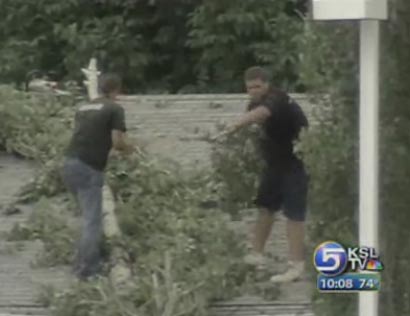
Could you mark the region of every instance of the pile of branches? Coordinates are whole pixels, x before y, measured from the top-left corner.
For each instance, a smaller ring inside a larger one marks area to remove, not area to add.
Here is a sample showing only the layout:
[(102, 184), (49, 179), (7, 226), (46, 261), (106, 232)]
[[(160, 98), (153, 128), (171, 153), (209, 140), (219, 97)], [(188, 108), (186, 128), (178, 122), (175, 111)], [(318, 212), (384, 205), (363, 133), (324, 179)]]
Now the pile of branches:
[[(213, 143), (211, 155), (212, 169), (212, 176), (214, 181), (220, 209), (229, 214), (236, 219), (241, 219), (241, 210), (244, 210), (255, 207), (253, 201), (257, 188), (259, 175), (263, 167), (264, 160), (261, 158), (258, 146), (258, 142), (261, 131), (257, 126), (251, 126), (228, 135), (218, 141)], [(226, 127), (222, 124), (217, 126), (217, 130), (222, 131)]]

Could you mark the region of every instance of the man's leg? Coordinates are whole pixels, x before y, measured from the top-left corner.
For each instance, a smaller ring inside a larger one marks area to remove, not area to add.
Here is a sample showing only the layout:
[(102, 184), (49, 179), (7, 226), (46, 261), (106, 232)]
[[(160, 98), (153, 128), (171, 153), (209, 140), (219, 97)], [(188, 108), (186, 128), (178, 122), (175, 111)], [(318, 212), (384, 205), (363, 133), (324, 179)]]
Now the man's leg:
[(271, 282), (280, 283), (290, 282), (295, 281), (299, 279), (304, 275), (305, 269), (304, 244), (304, 222), (300, 221), (296, 221), (288, 218), (287, 223), (287, 237), (289, 250), (288, 257), (289, 258), (287, 271), (282, 274), (275, 275), (271, 278)]
[(78, 194), (77, 190), (81, 185), (84, 180), (82, 176), (79, 175), (79, 170), (78, 161), (74, 159), (66, 158), (63, 168), (61, 172), (61, 176), (64, 184), (67, 190), (69, 191), (70, 195), (68, 200), (69, 204), (69, 208), (73, 207), (73, 211), (76, 216), (81, 215), (81, 207), (78, 198)]
[(304, 241), (305, 233), (305, 223), (302, 221), (296, 221), (289, 219), (287, 221), (287, 236), (289, 248), (289, 260), (295, 262), (305, 261), (305, 245)]
[(305, 259), (305, 220), (307, 205), (307, 177), (302, 166), (297, 168), (295, 167), (286, 177), (284, 184), (285, 197), (284, 201), (285, 215), (287, 218), (287, 228), (288, 254), (289, 262), (288, 269), (285, 273), (273, 276), (271, 279), (272, 282), (291, 282), (299, 279), (304, 275)]
[(266, 168), (262, 174), (257, 196), (255, 200), (256, 205), (259, 209), (258, 217), (254, 227), (252, 243), (253, 249), (252, 253), (245, 257), (245, 262), (249, 264), (264, 268), (266, 264), (266, 261), (264, 255), (264, 251), (266, 243), (271, 233), (274, 220), (274, 213), (280, 209), (281, 201), (282, 197), (280, 191), (280, 179), (276, 171), (269, 168)]
[(266, 209), (267, 208), (262, 208), (259, 213), (256, 223), (254, 227), (253, 236), (253, 242), (252, 244), (254, 253), (263, 255), (266, 243), (271, 233), (274, 220), (273, 213)]
[(100, 270), (102, 234), (102, 188), (98, 186), (92, 186), (87, 188), (83, 188), (78, 191), (78, 197), (82, 211), (82, 225), (81, 236), (79, 242), (75, 269), (76, 274), (81, 278), (85, 278), (97, 274)]
[(85, 278), (97, 274), (100, 269), (102, 233), (102, 197), (103, 173), (92, 169), (92, 168), (77, 160), (74, 164), (73, 170), (75, 171), (77, 187), (76, 191), (76, 195), (82, 214), (82, 222), (81, 235), (78, 244), (74, 268), (75, 274), (80, 278)]

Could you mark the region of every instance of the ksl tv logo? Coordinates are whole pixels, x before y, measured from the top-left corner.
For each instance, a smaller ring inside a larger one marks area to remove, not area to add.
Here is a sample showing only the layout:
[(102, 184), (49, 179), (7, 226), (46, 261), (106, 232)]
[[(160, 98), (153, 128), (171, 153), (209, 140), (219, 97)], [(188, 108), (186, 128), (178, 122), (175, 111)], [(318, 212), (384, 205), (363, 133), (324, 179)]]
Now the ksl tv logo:
[(349, 271), (356, 272), (357, 270), (362, 271), (368, 271), (379, 272), (384, 269), (383, 265), (379, 259), (379, 256), (376, 252), (375, 248), (365, 247), (344, 247), (336, 241), (326, 241), (318, 246), (315, 250), (313, 257), (314, 265), (317, 271), (326, 276), (336, 276)]

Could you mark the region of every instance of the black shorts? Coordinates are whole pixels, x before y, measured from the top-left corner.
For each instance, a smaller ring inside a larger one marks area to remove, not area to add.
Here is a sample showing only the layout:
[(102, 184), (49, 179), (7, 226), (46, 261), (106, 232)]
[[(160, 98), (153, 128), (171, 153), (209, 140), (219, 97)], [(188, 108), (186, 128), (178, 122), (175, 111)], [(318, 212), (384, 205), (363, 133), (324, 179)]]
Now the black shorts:
[(275, 212), (283, 209), (285, 216), (289, 219), (296, 221), (304, 221), (306, 217), (307, 208), (308, 176), (302, 162), (299, 161), (294, 163), (288, 168), (280, 168), (266, 167), (261, 176), (260, 183), (255, 203), (258, 207), (267, 209), (272, 212)]

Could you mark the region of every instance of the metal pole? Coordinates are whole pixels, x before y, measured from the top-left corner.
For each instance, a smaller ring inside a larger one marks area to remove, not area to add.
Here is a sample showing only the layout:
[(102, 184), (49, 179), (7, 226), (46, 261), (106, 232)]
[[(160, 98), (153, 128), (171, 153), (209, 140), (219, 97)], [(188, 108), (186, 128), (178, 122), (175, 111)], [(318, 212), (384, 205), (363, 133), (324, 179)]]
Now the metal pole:
[[(375, 20), (362, 20), (360, 26), (360, 68), (360, 168), (360, 226), (359, 237), (361, 246), (375, 247), (377, 250), (379, 245), (378, 238), (378, 219), (379, 215), (378, 206), (378, 137), (379, 113), (379, 21)], [(366, 292), (359, 294), (359, 316), (378, 316), (378, 292)]]

